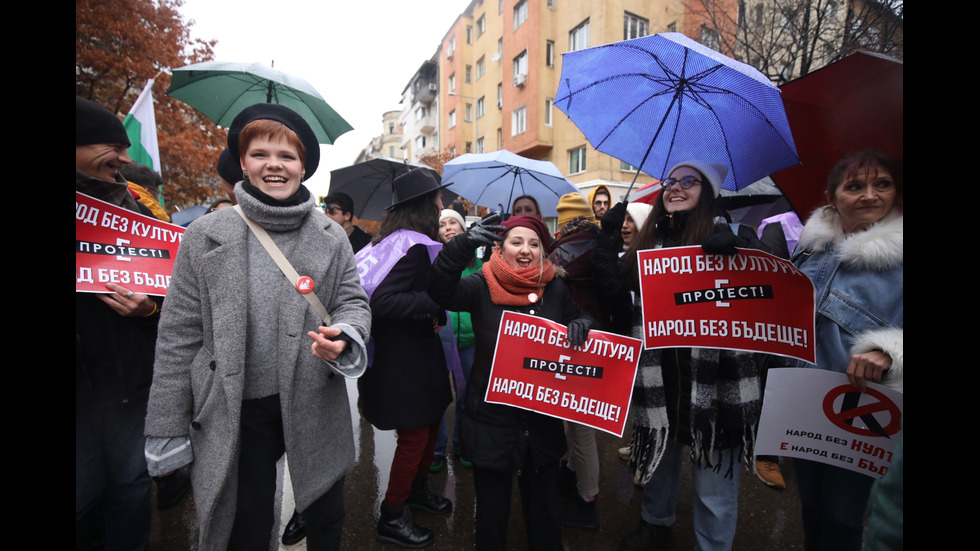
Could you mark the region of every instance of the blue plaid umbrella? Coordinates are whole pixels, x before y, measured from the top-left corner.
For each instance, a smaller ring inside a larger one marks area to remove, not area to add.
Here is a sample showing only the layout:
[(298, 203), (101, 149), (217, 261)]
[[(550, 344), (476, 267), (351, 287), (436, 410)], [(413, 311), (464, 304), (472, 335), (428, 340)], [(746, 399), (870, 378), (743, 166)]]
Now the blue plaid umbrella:
[(722, 55), (678, 33), (664, 33), (563, 54), (562, 74), (555, 103), (577, 126), (596, 149), (637, 167), (648, 174), (662, 179), (676, 163), (694, 159), (723, 163), (730, 168), (722, 188), (738, 190), (776, 171), (800, 164), (778, 88), (756, 69)]

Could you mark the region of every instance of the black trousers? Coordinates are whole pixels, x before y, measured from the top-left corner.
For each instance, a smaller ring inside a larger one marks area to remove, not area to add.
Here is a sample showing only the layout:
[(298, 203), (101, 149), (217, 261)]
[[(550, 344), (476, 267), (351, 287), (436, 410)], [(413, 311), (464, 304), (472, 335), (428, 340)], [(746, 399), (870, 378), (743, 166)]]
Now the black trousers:
[[(529, 453), (525, 459), (518, 482), (527, 534), (528, 548), (532, 551), (558, 551), (562, 550), (561, 535), (559, 485), (559, 462), (535, 471)], [(476, 494), (476, 550), (481, 551), (502, 551), (507, 549), (507, 538), (514, 473), (493, 470), (474, 466), (474, 478)]]
[[(238, 489), (235, 519), (228, 548), (235, 550), (269, 551), (275, 519), (276, 464), (285, 452), (281, 410), (279, 394), (263, 398), (243, 400), (241, 416), (241, 446), (239, 456)], [(312, 551), (340, 549), (345, 512), (343, 504), (343, 477), (302, 513), (307, 532), (307, 548)]]

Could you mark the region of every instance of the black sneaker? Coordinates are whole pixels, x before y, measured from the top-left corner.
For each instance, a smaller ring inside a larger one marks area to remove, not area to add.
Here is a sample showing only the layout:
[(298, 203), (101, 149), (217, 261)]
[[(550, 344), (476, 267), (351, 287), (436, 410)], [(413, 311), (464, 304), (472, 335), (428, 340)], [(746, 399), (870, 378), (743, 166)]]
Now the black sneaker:
[(676, 545), (676, 540), (671, 526), (660, 526), (651, 524), (641, 519), (639, 527), (620, 541), (619, 551), (668, 551), (673, 549)]
[(301, 514), (294, 509), (294, 512), (290, 520), (286, 526), (282, 536), (282, 543), (287, 546), (296, 544), (303, 540), (306, 536), (305, 523)]
[(381, 514), (377, 525), (376, 540), (383, 543), (389, 543), (408, 548), (421, 548), (432, 544), (434, 540), (434, 533), (429, 529), (416, 525), (413, 521), (408, 507), (403, 507), (402, 512), (397, 514), (386, 513), (383, 504)]

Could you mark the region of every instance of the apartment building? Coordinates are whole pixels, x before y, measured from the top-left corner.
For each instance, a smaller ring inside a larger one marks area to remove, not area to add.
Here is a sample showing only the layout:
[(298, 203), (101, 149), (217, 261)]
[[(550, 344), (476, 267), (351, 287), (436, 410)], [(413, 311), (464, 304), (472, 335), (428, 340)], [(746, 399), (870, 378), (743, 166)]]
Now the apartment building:
[[(468, 152), (481, 152), (505, 149), (529, 158), (552, 161), (575, 184), (586, 193), (601, 183), (614, 190), (614, 200), (625, 194), (636, 173), (634, 168), (594, 149), (575, 125), (553, 106), (562, 66), (562, 53), (666, 31), (686, 31), (685, 18), (692, 19), (680, 0), (472, 0), (444, 37), (438, 54), (440, 99), (439, 128), (442, 149), (453, 156)], [(687, 21), (694, 29), (689, 35), (698, 40), (702, 34), (699, 21)], [(643, 184), (653, 178), (641, 173), (636, 181)]]
[(355, 164), (382, 156), (400, 159), (403, 155), (402, 144), (402, 127), (400, 121), (401, 111), (388, 111), (382, 115), (382, 123), (383, 129), (382, 134), (371, 139), (369, 145), (362, 150), (354, 161)]

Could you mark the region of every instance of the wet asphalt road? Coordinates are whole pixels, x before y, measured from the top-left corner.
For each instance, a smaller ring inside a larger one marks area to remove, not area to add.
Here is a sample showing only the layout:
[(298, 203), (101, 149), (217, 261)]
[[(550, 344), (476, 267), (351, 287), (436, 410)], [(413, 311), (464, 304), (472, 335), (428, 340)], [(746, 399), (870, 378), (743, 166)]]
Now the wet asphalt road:
[[(345, 482), (345, 503), (347, 514), (344, 531), (343, 549), (353, 551), (393, 551), (401, 548), (376, 542), (374, 536), (379, 508), (387, 484), (388, 472), (395, 445), (394, 431), (377, 431), (352, 409), (357, 447), (357, 461)], [(792, 461), (783, 459), (780, 464), (788, 486), (787, 490), (777, 490), (764, 486), (753, 474), (743, 471), (739, 499), (739, 517), (734, 546), (735, 550), (799, 550), (803, 548), (799, 501), (793, 477)], [(615, 551), (621, 537), (635, 529), (639, 521), (642, 491), (633, 485), (631, 472), (616, 453), (625, 441), (597, 430), (601, 469), (600, 492), (597, 502), (601, 528), (595, 532), (566, 528), (563, 532), (564, 548), (569, 551)], [(414, 517), (416, 522), (433, 530), (436, 537), (429, 550), (472, 550), (474, 543), (474, 500), (472, 471), (455, 462), (448, 462), (443, 471), (430, 477), (431, 488), (453, 501), (455, 510), (449, 515), (437, 516), (418, 511)], [(197, 526), (192, 495), (188, 495), (178, 507), (153, 513), (151, 547), (152, 551), (181, 551), (197, 549)], [(694, 549), (690, 472), (686, 467), (683, 477), (675, 527), (680, 551)], [(527, 549), (518, 492), (515, 484), (509, 536), (509, 549), (516, 551)], [(283, 529), (293, 510), (291, 488), (286, 477), (281, 498), (283, 512), (279, 532)], [(278, 542), (269, 548), (290, 551), (306, 551), (305, 541), (289, 547), (281, 546)], [(352, 405), (356, 400), (356, 385), (349, 382)], [(447, 412), (451, 421), (453, 410), (451, 406)]]

